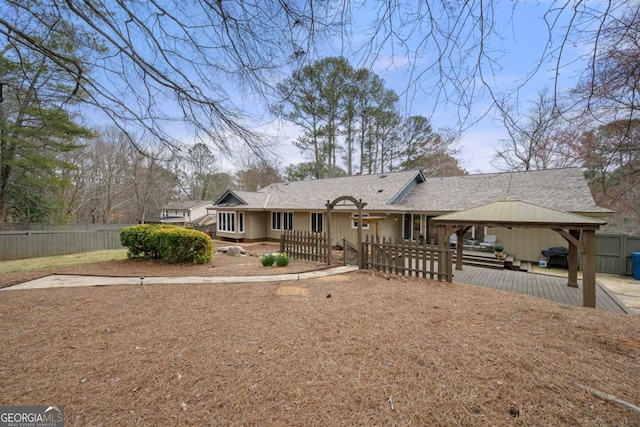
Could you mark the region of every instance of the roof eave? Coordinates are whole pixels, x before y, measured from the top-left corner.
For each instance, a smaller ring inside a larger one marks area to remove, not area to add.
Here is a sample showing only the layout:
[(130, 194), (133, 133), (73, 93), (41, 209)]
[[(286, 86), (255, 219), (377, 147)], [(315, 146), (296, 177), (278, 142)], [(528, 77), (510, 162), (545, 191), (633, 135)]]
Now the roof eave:
[(232, 190), (228, 190), (214, 202), (214, 206), (218, 205), (220, 203), (226, 198), (230, 195), (231, 195), (237, 199), (242, 203), (246, 205), (248, 205), (248, 204), (245, 200), (240, 197)]
[(435, 219), (435, 223), (457, 226), (461, 226), (474, 225), (490, 227), (517, 228), (538, 228), (579, 229), (583, 230), (590, 229), (597, 230), (607, 222), (599, 221), (595, 223), (557, 222), (537, 222), (503, 221), (497, 222), (494, 220), (441, 220)]

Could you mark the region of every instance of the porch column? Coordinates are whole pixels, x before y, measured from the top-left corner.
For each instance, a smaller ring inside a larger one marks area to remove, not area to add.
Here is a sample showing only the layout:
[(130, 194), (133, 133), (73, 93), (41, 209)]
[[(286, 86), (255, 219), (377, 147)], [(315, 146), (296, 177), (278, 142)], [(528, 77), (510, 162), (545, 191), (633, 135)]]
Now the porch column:
[[(578, 247), (573, 241), (567, 240), (569, 244), (568, 265), (568, 281), (567, 286), (578, 288), (577, 274), (579, 265), (578, 254)], [(569, 230), (570, 235), (576, 239), (578, 242), (580, 238), (580, 230), (574, 230)]]
[(595, 274), (596, 264), (595, 247), (596, 245), (595, 230), (584, 230), (582, 234), (583, 254), (583, 306), (594, 308), (596, 307), (596, 272)]

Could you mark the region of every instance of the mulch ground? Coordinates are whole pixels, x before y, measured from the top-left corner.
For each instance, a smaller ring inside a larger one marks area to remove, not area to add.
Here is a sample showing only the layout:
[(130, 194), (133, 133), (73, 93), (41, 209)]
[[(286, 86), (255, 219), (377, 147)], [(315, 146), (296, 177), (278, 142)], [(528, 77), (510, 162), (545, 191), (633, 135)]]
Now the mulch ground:
[[(113, 286), (0, 292), (0, 379), (0, 405), (64, 405), (66, 426), (253, 425), (335, 426), (370, 425), (525, 425), (640, 426), (640, 414), (624, 405), (594, 396), (580, 384), (640, 406), (640, 323), (638, 317), (576, 307), (564, 308), (553, 302), (522, 295), (471, 286), (358, 272), (346, 275), (296, 282), (194, 285)], [(125, 275), (133, 269), (147, 275), (164, 275), (175, 266), (135, 261), (122, 261), (78, 267), (77, 273), (105, 271)], [(246, 270), (265, 272), (255, 256), (230, 261), (216, 256), (209, 271), (249, 262)], [(204, 266), (180, 266), (180, 275), (192, 275)], [(293, 263), (288, 269), (310, 269), (310, 263)]]

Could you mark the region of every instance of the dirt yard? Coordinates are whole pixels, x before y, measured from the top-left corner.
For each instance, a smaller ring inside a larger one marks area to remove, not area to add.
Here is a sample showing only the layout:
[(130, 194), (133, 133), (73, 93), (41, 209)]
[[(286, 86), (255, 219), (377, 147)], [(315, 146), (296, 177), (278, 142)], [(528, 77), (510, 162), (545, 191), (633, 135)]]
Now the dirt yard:
[[(0, 335), (0, 404), (64, 405), (67, 426), (199, 426), (206, 425), (323, 426), (523, 425), (640, 426), (640, 414), (623, 403), (640, 404), (640, 318), (558, 304), (527, 296), (471, 286), (358, 272), (347, 275), (304, 281), (255, 284), (117, 286), (0, 292)], [(253, 256), (234, 258), (216, 254), (211, 264), (172, 266), (154, 262), (123, 260), (65, 268), (55, 272), (110, 275), (241, 275), (305, 271), (322, 265), (295, 261), (284, 269), (261, 267), (257, 256), (267, 247), (253, 247)], [(51, 271), (3, 274), (0, 285), (46, 274)], [(618, 403), (595, 395), (583, 387), (593, 388), (624, 402)]]

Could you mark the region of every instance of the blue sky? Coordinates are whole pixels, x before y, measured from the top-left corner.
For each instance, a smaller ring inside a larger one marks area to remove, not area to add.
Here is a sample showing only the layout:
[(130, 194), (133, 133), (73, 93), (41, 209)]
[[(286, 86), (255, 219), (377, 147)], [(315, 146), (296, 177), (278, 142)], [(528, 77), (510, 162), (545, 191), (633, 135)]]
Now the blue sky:
[[(363, 0), (364, 6), (354, 11), (355, 31), (347, 34), (348, 38), (324, 39), (325, 43), (313, 59), (318, 59), (324, 56), (345, 56), (354, 67), (368, 66), (386, 81), (386, 86), (395, 90), (401, 97), (400, 107), (403, 115), (423, 115), (429, 117), (435, 130), (445, 127), (464, 129), (458, 145), (462, 152), (458, 157), (462, 167), (473, 173), (494, 171), (491, 161), (496, 148), (507, 136), (501, 122), (491, 108), (491, 99), (486, 95), (477, 97), (470, 111), (470, 120), (460, 124), (457, 105), (435, 98), (429, 90), (436, 82), (435, 76), (426, 73), (420, 81), (409, 84), (411, 73), (420, 73), (435, 60), (433, 50), (427, 49), (411, 65), (396, 40), (394, 51), (389, 44), (374, 58), (363, 59), (359, 49), (366, 34), (365, 30), (375, 18), (373, 8), (383, 3)], [(510, 93), (515, 101), (514, 89), (520, 85), (539, 61), (548, 36), (543, 16), (553, 2), (549, 0), (522, 2), (500, 0), (494, 12), (498, 25), (496, 29), (501, 36), (488, 39), (485, 49), (495, 56), (500, 56), (500, 69), (489, 70), (489, 63), (485, 62), (482, 69), (498, 97)], [(270, 116), (266, 104), (230, 83), (225, 85), (233, 103), (251, 115), (250, 125), (275, 137), (281, 143), (277, 150), (284, 161), (279, 165), (282, 171), (289, 164), (304, 161), (303, 157), (291, 143), (299, 132), (294, 126), (281, 122)], [(555, 63), (548, 62), (543, 64), (525, 85), (521, 88), (517, 98), (523, 113), (528, 109), (527, 102), (535, 99), (537, 92), (553, 84)], [(580, 63), (574, 63), (563, 70), (560, 80), (562, 90), (575, 86), (575, 69), (580, 69)], [(195, 142), (189, 127), (179, 124), (179, 113), (175, 125), (176, 135), (186, 144)], [(577, 42), (568, 47), (564, 63), (568, 64), (588, 47)], [(408, 50), (413, 51), (422, 38), (419, 30), (415, 29), (406, 39)], [(232, 172), (236, 165), (226, 162), (222, 166)], [(470, 62), (474, 58), (470, 56), (461, 58)], [(169, 109), (166, 115), (176, 117)], [(558, 32), (564, 27), (559, 23)], [(281, 78), (289, 76), (285, 71)], [(600, 0), (594, 0), (592, 4), (597, 4)]]
[[(436, 100), (423, 87), (434, 84), (434, 79), (427, 76), (417, 85), (407, 88), (410, 79), (411, 67), (400, 48), (393, 52), (387, 47), (372, 64), (372, 70), (385, 80), (387, 86), (402, 95), (401, 112), (405, 115), (424, 115), (430, 118), (432, 124), (436, 129), (444, 127), (457, 128), (461, 126), (464, 130), (459, 141), (460, 153), (458, 157), (462, 167), (472, 173), (491, 172), (496, 170), (491, 163), (495, 150), (508, 136), (495, 110), (491, 110), (491, 99), (487, 96), (478, 98), (471, 111), (471, 119), (462, 125), (458, 119), (458, 108), (454, 104)], [(513, 2), (502, 2), (501, 8), (495, 10), (501, 36), (492, 38), (485, 48), (500, 57), (501, 69), (489, 70), (485, 63), (484, 69), (497, 96), (511, 93), (511, 100), (520, 104), (520, 113), (525, 113), (537, 96), (538, 92), (546, 88), (553, 89), (555, 76), (555, 61), (544, 62), (527, 83), (523, 83), (539, 62), (547, 41), (548, 31), (543, 16), (551, 4), (545, 0), (540, 2), (521, 3), (513, 10)], [(587, 51), (586, 46), (572, 43), (565, 49), (562, 72), (558, 79), (560, 91), (575, 86), (577, 74), (582, 64), (575, 61), (581, 53)], [(294, 139), (298, 132), (294, 127), (273, 122), (265, 127), (271, 132), (277, 132), (283, 144), (281, 151), (285, 160), (284, 165), (304, 161), (302, 155), (288, 142)], [(357, 46), (357, 42), (346, 46), (338, 39), (325, 46), (326, 56), (346, 56), (355, 67), (361, 62), (357, 55), (350, 52), (348, 48)], [(415, 65), (414, 72), (434, 60), (427, 51)], [(370, 12), (359, 15), (363, 29), (374, 17)], [(416, 36), (409, 39), (409, 43), (417, 43), (420, 38)], [(520, 84), (524, 84), (517, 93), (513, 92)], [(556, 33), (564, 30), (563, 26), (559, 25)], [(558, 46), (550, 46), (551, 51)]]

